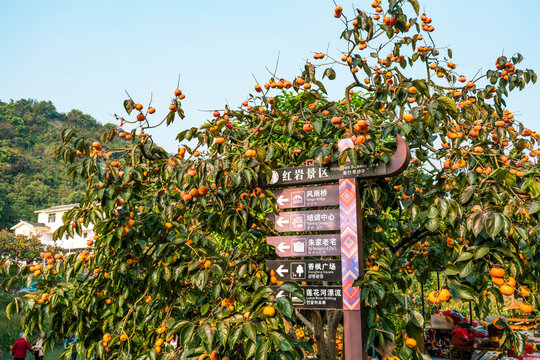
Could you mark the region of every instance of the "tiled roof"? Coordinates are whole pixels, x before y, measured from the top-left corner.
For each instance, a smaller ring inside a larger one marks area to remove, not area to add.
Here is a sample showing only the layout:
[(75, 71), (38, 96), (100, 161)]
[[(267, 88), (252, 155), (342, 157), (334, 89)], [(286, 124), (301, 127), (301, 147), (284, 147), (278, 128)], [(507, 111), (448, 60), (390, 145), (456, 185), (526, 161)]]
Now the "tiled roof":
[(31, 226), (35, 228), (43, 228), (50, 229), (47, 225), (42, 223), (30, 221), (25, 221), (21, 220), (20, 222), (12, 227), (11, 226), (11, 230), (15, 230), (14, 229), (19, 227), (20, 224), (26, 224)]
[(48, 227), (47, 225), (42, 223), (30, 221), (22, 221), (24, 222), (31, 225), (35, 227)]

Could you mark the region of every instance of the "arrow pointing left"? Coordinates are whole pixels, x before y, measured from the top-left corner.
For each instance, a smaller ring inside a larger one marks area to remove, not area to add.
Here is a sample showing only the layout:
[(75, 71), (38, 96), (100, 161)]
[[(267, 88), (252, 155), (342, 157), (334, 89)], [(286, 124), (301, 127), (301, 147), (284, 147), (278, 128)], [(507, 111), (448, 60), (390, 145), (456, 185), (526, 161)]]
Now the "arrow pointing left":
[(283, 265), (280, 265), (276, 270), (276, 274), (277, 272), (280, 277), (281, 277), (285, 276), (283, 275), (289, 272), (288, 268), (287, 270)]

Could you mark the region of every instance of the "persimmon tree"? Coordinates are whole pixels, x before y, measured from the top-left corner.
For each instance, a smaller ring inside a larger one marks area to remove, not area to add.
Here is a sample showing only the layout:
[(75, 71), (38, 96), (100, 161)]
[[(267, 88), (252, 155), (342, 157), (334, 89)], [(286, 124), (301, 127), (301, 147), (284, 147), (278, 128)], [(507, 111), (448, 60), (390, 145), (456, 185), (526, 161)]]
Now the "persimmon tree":
[[(406, 138), (414, 157), (405, 173), (392, 179), (360, 181), (364, 222), (366, 275), (357, 281), (366, 309), (366, 346), (375, 345), (382, 354), (414, 359), (423, 358), (415, 344), (425, 320), (418, 311), (408, 308), (403, 296), (417, 281), (425, 283), (433, 270), (443, 275), (439, 289), (428, 296), (433, 303), (448, 301), (453, 296), (472, 301), (478, 314), (486, 313), (490, 301), (504, 301), (503, 295), (516, 295), (526, 313), (539, 308), (536, 280), (540, 269), (536, 250), (540, 186), (538, 164), (538, 134), (520, 124), (506, 105), (507, 94), (537, 80), (534, 71), (520, 68), (521, 54), (494, 59), (494, 68), (469, 78), (457, 71), (450, 49), (438, 47), (434, 41), (432, 19), (420, 13), (417, 0), (380, 2), (375, 0), (370, 10), (353, 10), (348, 14), (336, 6), (334, 17), (343, 22), (343, 50), (337, 56), (318, 52), (298, 76), (290, 79), (274, 74), (268, 82), (256, 83), (253, 94), (238, 107), (216, 110), (208, 123), (178, 133), (179, 152), (171, 155), (155, 143), (146, 130), (158, 126), (168, 126), (185, 116), (181, 107), (186, 95), (177, 88), (165, 119), (155, 121), (153, 103), (145, 107), (130, 98), (123, 103), (129, 117), (118, 117), (120, 127), (92, 140), (72, 131), (65, 131), (58, 155), (72, 165), (70, 175), (84, 178), (88, 190), (80, 206), (68, 212), (56, 237), (81, 231), (81, 224), (95, 223), (96, 238), (90, 249), (55, 262), (56, 277), (46, 268), (39, 278), (39, 295), (21, 298), (28, 330), (41, 326), (45, 314), (52, 314), (54, 332), (46, 343), (52, 345), (73, 331), (80, 340), (71, 351), (100, 358), (252, 358), (263, 359), (304, 358), (310, 346), (296, 336), (294, 324), (303, 323), (316, 341), (318, 359), (336, 359), (336, 331), (342, 312), (295, 311), (289, 298), (276, 298), (268, 285), (274, 281), (264, 267), (264, 259), (275, 256), (264, 240), (276, 231), (265, 215), (276, 210), (275, 196), (261, 185), (270, 179), (272, 168), (296, 166), (310, 158), (322, 165), (350, 162), (369, 165), (380, 160), (386, 163), (394, 150), (397, 133)], [(342, 99), (330, 100), (322, 81), (332, 81), (337, 75), (351, 77)], [(501, 347), (523, 350), (524, 340), (506, 324)], [(336, 142), (350, 136), (357, 146), (339, 153)], [(406, 317), (405, 340), (392, 319)], [(297, 284), (285, 283), (281, 287), (301, 297)], [(24, 266), (17, 277), (32, 281), (34, 275)], [(124, 139), (123, 146), (111, 145), (117, 136)], [(135, 124), (133, 131), (122, 131), (123, 124)]]
[(43, 252), (43, 246), (37, 236), (28, 236), (15, 234), (6, 230), (0, 230), (0, 259), (11, 260), (11, 261), (22, 262), (22, 261), (31, 262), (39, 259), (40, 252)]

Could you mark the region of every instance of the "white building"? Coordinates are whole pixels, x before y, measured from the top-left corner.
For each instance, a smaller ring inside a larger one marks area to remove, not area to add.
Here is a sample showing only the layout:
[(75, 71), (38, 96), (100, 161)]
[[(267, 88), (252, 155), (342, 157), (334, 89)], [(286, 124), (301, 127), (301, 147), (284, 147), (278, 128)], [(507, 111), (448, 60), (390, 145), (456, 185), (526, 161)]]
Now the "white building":
[(22, 220), (10, 229), (16, 234), (31, 235), (39, 236), (42, 243), (47, 246), (56, 246), (68, 251), (72, 251), (87, 248), (87, 241), (93, 238), (94, 235), (92, 223), (87, 227), (83, 226), (82, 237), (75, 233), (73, 238), (66, 236), (53, 242), (53, 234), (59, 227), (63, 225), (62, 218), (65, 212), (77, 206), (79, 204), (70, 204), (51, 207), (46, 209), (36, 211), (38, 218), (37, 222), (26, 221)]

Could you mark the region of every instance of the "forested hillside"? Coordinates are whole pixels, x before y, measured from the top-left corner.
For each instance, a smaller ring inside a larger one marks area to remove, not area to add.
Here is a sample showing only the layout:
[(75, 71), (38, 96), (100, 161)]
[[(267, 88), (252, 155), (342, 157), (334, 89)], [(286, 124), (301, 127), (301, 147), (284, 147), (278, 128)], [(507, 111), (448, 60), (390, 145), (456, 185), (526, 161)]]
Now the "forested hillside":
[(77, 110), (73, 110), (66, 114), (58, 112), (50, 101), (19, 100), (6, 103), (0, 101), (0, 229), (8, 228), (22, 219), (35, 221), (37, 217), (35, 210), (55, 205), (77, 202), (82, 198), (83, 188), (81, 183), (73, 182), (67, 175), (67, 166), (55, 158), (55, 148), (60, 144), (62, 130), (67, 127), (76, 129), (88, 136), (101, 134), (106, 126), (114, 126), (109, 124), (103, 126), (90, 116)]

